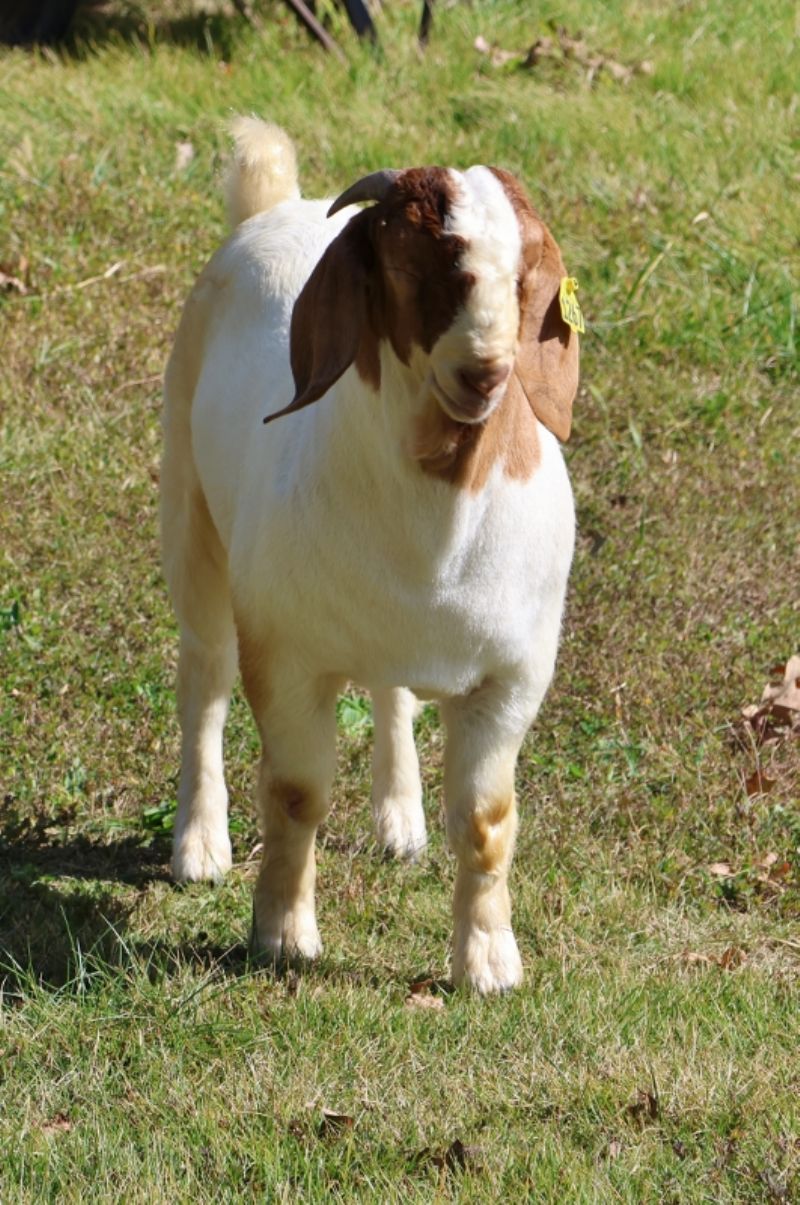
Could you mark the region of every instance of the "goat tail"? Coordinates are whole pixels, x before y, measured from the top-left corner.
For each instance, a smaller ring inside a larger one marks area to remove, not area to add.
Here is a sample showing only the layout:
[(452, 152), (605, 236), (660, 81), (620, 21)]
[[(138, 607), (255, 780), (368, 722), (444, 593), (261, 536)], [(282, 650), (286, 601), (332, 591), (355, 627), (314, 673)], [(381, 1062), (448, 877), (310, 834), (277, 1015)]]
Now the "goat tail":
[(290, 138), (282, 128), (253, 116), (236, 116), (228, 126), (235, 146), (228, 166), (225, 182), (225, 191), (229, 221), (232, 228), (254, 215), (270, 209), (281, 201), (300, 198), (295, 148)]

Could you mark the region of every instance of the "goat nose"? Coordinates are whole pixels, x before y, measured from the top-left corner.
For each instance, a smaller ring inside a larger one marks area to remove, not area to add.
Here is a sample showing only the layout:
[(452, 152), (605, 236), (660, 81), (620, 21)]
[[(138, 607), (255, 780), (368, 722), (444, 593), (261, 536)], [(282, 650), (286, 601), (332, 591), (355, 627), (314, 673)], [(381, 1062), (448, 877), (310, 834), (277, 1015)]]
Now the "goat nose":
[(488, 398), (507, 378), (509, 374), (509, 367), (505, 365), (489, 365), (470, 370), (462, 369), (458, 371), (459, 382), (468, 389), (484, 398)]

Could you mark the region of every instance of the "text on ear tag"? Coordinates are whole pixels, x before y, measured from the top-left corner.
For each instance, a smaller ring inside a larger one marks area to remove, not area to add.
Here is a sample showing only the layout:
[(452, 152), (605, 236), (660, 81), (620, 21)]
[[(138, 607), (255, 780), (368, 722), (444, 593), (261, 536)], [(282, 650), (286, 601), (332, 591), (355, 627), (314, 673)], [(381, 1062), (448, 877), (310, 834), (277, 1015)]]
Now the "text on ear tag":
[(581, 334), (585, 332), (585, 324), (576, 293), (579, 286), (577, 280), (571, 277), (565, 277), (560, 281), (559, 294), (559, 300), (561, 315), (564, 322), (574, 331)]

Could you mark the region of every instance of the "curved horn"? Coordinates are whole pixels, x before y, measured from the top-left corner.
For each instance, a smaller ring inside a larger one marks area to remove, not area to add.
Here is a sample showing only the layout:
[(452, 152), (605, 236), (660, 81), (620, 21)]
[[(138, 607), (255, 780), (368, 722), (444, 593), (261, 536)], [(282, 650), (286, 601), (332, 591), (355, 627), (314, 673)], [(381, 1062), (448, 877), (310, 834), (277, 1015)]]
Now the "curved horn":
[(348, 205), (363, 201), (380, 201), (384, 199), (393, 184), (403, 172), (396, 169), (382, 169), (366, 176), (354, 183), (333, 202), (327, 213), (328, 218), (332, 216)]

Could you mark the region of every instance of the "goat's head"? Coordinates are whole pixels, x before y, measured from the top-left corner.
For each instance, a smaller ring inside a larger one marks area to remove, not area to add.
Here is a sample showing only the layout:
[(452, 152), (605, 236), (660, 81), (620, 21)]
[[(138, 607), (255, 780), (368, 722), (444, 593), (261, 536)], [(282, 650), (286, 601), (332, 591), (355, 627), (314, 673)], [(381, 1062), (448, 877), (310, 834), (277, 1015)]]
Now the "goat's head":
[(578, 375), (578, 337), (561, 318), (558, 293), (565, 271), (558, 246), (514, 177), (497, 168), (474, 167), (465, 172), (434, 167), (375, 173), (347, 190), (331, 208), (331, 213), (358, 199), (377, 203), (355, 215), (324, 253), (295, 304), (291, 332), (291, 361), (297, 396), (284, 413), (304, 407), (322, 396), (351, 364), (374, 387), (380, 387), (380, 344), (387, 341), (400, 362), (419, 374), (448, 418), (464, 424), (482, 423), (500, 403), (511, 382), (522, 388), (536, 416), (562, 439), (567, 439)]

